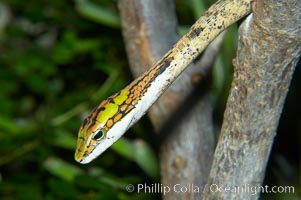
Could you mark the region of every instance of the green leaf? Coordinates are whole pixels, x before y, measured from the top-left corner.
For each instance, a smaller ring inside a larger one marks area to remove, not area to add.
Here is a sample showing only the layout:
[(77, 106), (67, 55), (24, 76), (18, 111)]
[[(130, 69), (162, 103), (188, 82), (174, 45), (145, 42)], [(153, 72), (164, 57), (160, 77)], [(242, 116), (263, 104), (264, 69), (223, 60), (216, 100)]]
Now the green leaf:
[(66, 131), (58, 129), (55, 133), (55, 135), (52, 143), (57, 146), (72, 150), (75, 150), (76, 144), (76, 138), (71, 134)]
[(121, 26), (120, 19), (117, 14), (109, 10), (91, 2), (92, 1), (84, 0), (76, 0), (76, 8), (77, 10), (82, 16), (99, 23), (114, 28), (120, 28)]
[(155, 179), (156, 178), (158, 178), (159, 174), (158, 160), (157, 159), (154, 152), (152, 150), (149, 145), (142, 140), (136, 140), (134, 144), (135, 146), (135, 160), (142, 169), (151, 177)]
[(4, 117), (6, 116), (1, 116), (0, 114), (0, 129), (2, 129), (10, 133), (16, 133), (20, 132), (20, 129), (18, 125), (8, 118)]
[(83, 39), (79, 40), (76, 44), (76, 48), (77, 52), (87, 52), (91, 51), (92, 52), (99, 49), (97, 49), (100, 45), (100, 40), (94, 39), (86, 39), (84, 40)]
[(126, 158), (132, 160), (134, 160), (135, 156), (134, 158), (135, 147), (133, 143), (128, 140), (124, 138), (120, 138), (115, 144), (113, 144), (111, 148), (116, 152)]
[(121, 155), (127, 158), (136, 162), (144, 171), (146, 173), (151, 177), (155, 179), (159, 176), (158, 162), (156, 157), (149, 145), (142, 140), (136, 140), (133, 142), (123, 138), (120, 138), (113, 146), (112, 144), (112, 149)]
[(75, 32), (67, 30), (68, 31), (65, 31), (62, 38), (57, 44), (54, 49), (53, 54), (53, 59), (56, 63), (61, 64), (65, 64), (71, 62), (74, 57), (76, 53), (76, 51), (75, 46), (78, 41), (77, 37), (75, 33)]
[(189, 0), (191, 1), (190, 6), (191, 4), (191, 8), (194, 14), (195, 19), (197, 19), (204, 13), (206, 9), (205, 8), (206, 6), (204, 5), (204, 1), (196, 0)]
[(223, 64), (221, 56), (219, 55), (215, 64), (212, 71), (212, 75), (213, 79), (212, 84), (211, 95), (214, 102), (216, 102), (218, 101), (221, 94), (222, 90), (224, 86), (225, 78), (224, 64)]
[(75, 177), (83, 173), (83, 171), (79, 168), (64, 161), (58, 158), (54, 157), (49, 157), (44, 163), (44, 165), (45, 169), (54, 175), (64, 180), (69, 181), (73, 181)]

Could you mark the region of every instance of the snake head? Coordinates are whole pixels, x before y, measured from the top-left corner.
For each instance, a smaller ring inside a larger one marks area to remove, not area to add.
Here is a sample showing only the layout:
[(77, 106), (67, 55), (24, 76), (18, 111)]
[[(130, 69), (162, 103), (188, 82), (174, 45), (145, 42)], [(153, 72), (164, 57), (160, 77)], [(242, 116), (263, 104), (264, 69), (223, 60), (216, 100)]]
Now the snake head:
[(77, 145), (75, 155), (75, 160), (78, 162), (83, 164), (88, 163), (97, 157), (113, 144), (113, 143), (119, 139), (130, 126), (132, 122), (133, 114), (132, 110), (134, 107), (127, 97), (128, 92), (127, 90), (123, 90), (119, 92), (100, 103), (92, 112), (83, 122), (79, 130), (78, 135)]
[[(90, 120), (89, 122), (90, 117), (89, 117), (84, 120), (79, 130), (78, 137), (77, 146), (75, 154), (75, 160), (83, 164), (90, 162), (92, 160), (108, 148), (111, 145), (105, 144), (109, 141), (107, 137), (107, 131), (103, 128), (103, 124), (97, 122), (93, 123), (92, 124)], [(97, 148), (100, 144), (101, 149)], [(90, 116), (94, 114), (92, 112), (92, 114)]]

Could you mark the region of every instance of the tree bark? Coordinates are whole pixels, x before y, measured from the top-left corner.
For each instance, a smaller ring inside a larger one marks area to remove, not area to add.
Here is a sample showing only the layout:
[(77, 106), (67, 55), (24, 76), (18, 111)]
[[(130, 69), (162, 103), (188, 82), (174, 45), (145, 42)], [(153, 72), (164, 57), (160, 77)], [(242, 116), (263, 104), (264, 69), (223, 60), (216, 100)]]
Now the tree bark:
[[(200, 186), (204, 186), (208, 177), (214, 148), (214, 139), (212, 117), (212, 107), (209, 95), (208, 90), (194, 92), (201, 95), (197, 98), (190, 95), (196, 89), (198, 84), (205, 76), (208, 72), (214, 61), (221, 43), (223, 36), (217, 39), (204, 54), (205, 59), (201, 59), (198, 63), (191, 66), (182, 74), (162, 96), (148, 112), (155, 129), (163, 139), (162, 140), (160, 156), (161, 174), (161, 184), (172, 187), (176, 184), (180, 184), (186, 186), (193, 184)], [(120, 0), (119, 5), (122, 21), (123, 34), (125, 41), (127, 53), (132, 71), (135, 77), (139, 75), (150, 67), (166, 52), (171, 48), (178, 38), (176, 33), (177, 25), (173, 2), (169, 0), (164, 1), (160, 0)], [(201, 198), (202, 193), (175, 193), (172, 191), (162, 197), (165, 199), (190, 199)], [(197, 99), (193, 102), (186, 99)], [(202, 65), (202, 68), (196, 67), (196, 65)]]
[[(249, 16), (244, 22), (240, 28), (239, 33), (239, 42), (236, 59), (234, 61), (235, 71), (230, 94), (228, 100), (221, 132), (215, 153), (211, 171), (206, 190), (203, 199), (258, 199), (260, 192), (255, 194), (246, 190), (262, 184), (269, 155), (274, 138), (285, 99), (294, 70), (301, 53), (301, 25), (300, 20), (301, 0), (282, 1), (276, 0), (258, 0), (253, 3), (253, 15)], [(229, 190), (227, 191), (216, 191), (217, 187)], [(238, 191), (238, 187), (243, 190)]]

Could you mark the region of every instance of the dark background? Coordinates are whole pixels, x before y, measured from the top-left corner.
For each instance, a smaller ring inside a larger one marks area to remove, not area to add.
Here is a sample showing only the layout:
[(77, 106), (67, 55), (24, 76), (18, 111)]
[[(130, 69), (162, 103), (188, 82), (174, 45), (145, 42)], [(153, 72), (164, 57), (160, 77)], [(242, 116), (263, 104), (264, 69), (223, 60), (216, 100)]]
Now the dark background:
[[(158, 183), (160, 179), (159, 172), (158, 153), (159, 142), (156, 138), (151, 125), (146, 116), (126, 134), (123, 138), (91, 164), (81, 165), (75, 162), (73, 157), (78, 129), (82, 121), (97, 103), (130, 83), (132, 79), (129, 70), (121, 33), (116, 0), (69, 0), (65, 1), (57, 0), (2, 0), (0, 4), (0, 199), (146, 199), (159, 199), (161, 194), (129, 193), (124, 188), (127, 184), (150, 183)], [(300, 144), (301, 122), (300, 86), (301, 68), (297, 67), (288, 95), (266, 173), (265, 184), (272, 186), (295, 186), (295, 194), (262, 195), (262, 199), (297, 199), (300, 194)], [(213, 70), (211, 91), (215, 109), (214, 117), (218, 128), (222, 120), (223, 112), (232, 76), (232, 59), (235, 55), (237, 33), (236, 26), (231, 26)], [(178, 17), (180, 34), (184, 33), (210, 3), (210, 1), (201, 2), (196, 0), (182, 1), (175, 1)]]

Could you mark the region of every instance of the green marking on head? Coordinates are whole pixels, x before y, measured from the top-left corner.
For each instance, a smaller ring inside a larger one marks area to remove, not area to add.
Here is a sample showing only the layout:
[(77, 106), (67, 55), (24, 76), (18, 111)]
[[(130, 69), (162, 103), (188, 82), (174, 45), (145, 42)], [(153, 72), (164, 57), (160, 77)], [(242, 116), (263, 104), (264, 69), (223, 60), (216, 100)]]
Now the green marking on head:
[(107, 120), (115, 115), (118, 111), (118, 105), (108, 102), (110, 103), (107, 103), (104, 107), (105, 109), (104, 110), (99, 112), (99, 113), (96, 117), (96, 121), (97, 121), (102, 124), (105, 124)]
[[(101, 102), (98, 106), (84, 121), (79, 131), (78, 136), (77, 146), (75, 154), (75, 159), (80, 162), (94, 152), (98, 145), (105, 145), (104, 141), (108, 139), (108, 137), (114, 137), (114, 132), (107, 134), (114, 125), (109, 123), (108, 122), (109, 126), (106, 126), (107, 122), (112, 118), (119, 112), (119, 107), (125, 102), (128, 97), (129, 90), (123, 89), (118, 93)], [(99, 137), (99, 132), (102, 132), (102, 137)]]
[(122, 89), (124, 90), (121, 90), (119, 95), (114, 98), (114, 102), (119, 105), (121, 105), (128, 97), (129, 91), (126, 89)]

